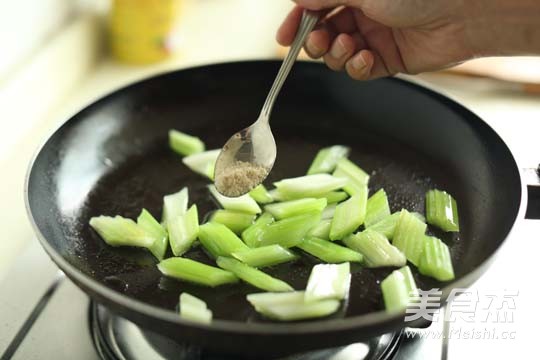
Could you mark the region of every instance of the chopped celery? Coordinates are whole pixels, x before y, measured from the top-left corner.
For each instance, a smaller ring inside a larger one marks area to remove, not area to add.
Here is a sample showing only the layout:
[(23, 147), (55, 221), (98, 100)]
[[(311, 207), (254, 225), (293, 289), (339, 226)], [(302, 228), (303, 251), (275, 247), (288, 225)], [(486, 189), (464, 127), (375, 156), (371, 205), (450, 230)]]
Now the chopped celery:
[(328, 204), (338, 203), (348, 198), (348, 194), (346, 192), (342, 191), (332, 191), (321, 196), (321, 198), (326, 198)]
[(406, 210), (401, 210), (400, 216), (396, 226), (392, 242), (394, 246), (401, 250), (410, 262), (418, 266), (424, 247), (425, 238), (424, 234), (426, 230), (427, 225), (421, 221), (415, 216)]
[(300, 243), (311, 229), (321, 221), (320, 213), (309, 213), (292, 217), (277, 221), (266, 226), (260, 236), (259, 246), (278, 244), (286, 248), (294, 247)]
[(214, 173), (215, 164), (220, 153), (222, 149), (216, 149), (199, 153), (184, 157), (182, 161), (185, 165), (193, 171), (210, 179), (213, 179)]
[(347, 262), (340, 264), (318, 264), (313, 267), (307, 284), (305, 296), (305, 301), (308, 302), (327, 299), (334, 299), (339, 300), (344, 299), (348, 296), (350, 285), (351, 276), (350, 271), (350, 264)]
[[(387, 216), (380, 220), (376, 223), (368, 227), (369, 229), (380, 233), (386, 237), (390, 240), (392, 240), (394, 235), (395, 228), (399, 219), (401, 212), (396, 212)], [(410, 213), (417, 217), (420, 221), (425, 222), (425, 218), (422, 214), (415, 212)]]
[(269, 266), (291, 261), (295, 260), (299, 257), (291, 251), (278, 245), (270, 245), (262, 247), (237, 251), (232, 253), (233, 257), (252, 267), (262, 267)]
[(291, 321), (323, 317), (327, 316), (335, 312), (339, 307), (341, 303), (337, 300), (333, 300), (324, 300), (307, 303), (298, 303), (281, 305), (263, 306), (256, 308), (256, 310), (265, 316), (272, 319), (282, 321)]
[(169, 220), (167, 223), (167, 228), (169, 235), (169, 240), (172, 251), (175, 256), (180, 256), (188, 250), (196, 239), (199, 232), (198, 210), (196, 205), (192, 205), (186, 213), (178, 218)]
[(144, 208), (137, 219), (137, 224), (149, 234), (155, 238), (154, 242), (148, 249), (157, 259), (161, 261), (164, 257), (167, 249), (168, 243), (168, 233), (158, 221)]
[(105, 216), (91, 217), (89, 224), (102, 238), (105, 242), (111, 246), (131, 246), (148, 248), (154, 245), (155, 237), (136, 224), (133, 220), (117, 216), (113, 217)]
[(255, 268), (245, 264), (235, 259), (221, 256), (217, 258), (218, 266), (233, 273), (238, 277), (248, 283), (256, 287), (267, 291), (276, 292), (285, 292), (294, 290), (290, 285), (283, 281), (273, 277)]
[(425, 223), (426, 223), (426, 218), (423, 214), (416, 212), (411, 212), (411, 214), (412, 214), (418, 218), (419, 220)]
[(180, 295), (179, 302), (179, 309), (180, 317), (187, 320), (208, 324), (212, 321), (212, 313), (207, 307), (206, 303), (200, 299), (185, 292)]
[(294, 200), (266, 205), (264, 210), (271, 214), (278, 220), (285, 218), (294, 216), (306, 213), (315, 212), (322, 212), (327, 204), (327, 200), (323, 198), (322, 199), (310, 198), (303, 198), (305, 199)]
[(260, 217), (256, 219), (252, 225), (242, 232), (242, 238), (246, 244), (250, 247), (256, 247), (260, 245), (260, 240), (265, 228), (270, 224), (274, 222), (274, 219), (271, 214), (267, 213), (263, 213)]
[(337, 164), (336, 169), (332, 175), (339, 178), (347, 179), (347, 184), (343, 188), (346, 192), (350, 194), (351, 196), (356, 194), (360, 191), (363, 191), (365, 186), (367, 186), (369, 181), (369, 175), (363, 170), (348, 159), (343, 157)]
[(271, 189), (273, 190), (269, 190), (268, 193), (272, 198), (273, 201), (278, 201), (293, 200), (291, 199), (285, 199), (283, 195), (277, 190), (279, 189)]
[(320, 221), (318, 225), (317, 225), (308, 232), (308, 235), (327, 240), (329, 240), (330, 229), (331, 225), (331, 220), (329, 219), (324, 219)]
[(284, 305), (292, 305), (296, 304), (301, 305), (305, 303), (305, 291), (294, 291), (290, 292), (280, 292), (276, 293), (272, 292), (260, 293), (256, 293), (247, 295), (246, 298), (257, 310), (261, 308)]
[(205, 150), (205, 146), (203, 142), (197, 137), (192, 136), (181, 132), (176, 130), (169, 130), (168, 137), (169, 135), (169, 145), (173, 150), (179, 154), (184, 156), (191, 155), (197, 153), (203, 152)]
[(417, 293), (417, 289), (409, 267), (406, 266), (402, 268), (394, 271), (381, 282), (381, 288), (386, 309), (388, 311), (392, 312), (405, 310), (410, 303), (415, 299)]
[(226, 197), (218, 192), (214, 185), (209, 185), (208, 187), (211, 193), (223, 208), (228, 210), (232, 210), (239, 211), (252, 214), (257, 214), (261, 212), (261, 209), (254, 199), (248, 194), (239, 197), (233, 198)]
[(402, 252), (392, 245), (384, 235), (369, 229), (367, 229), (362, 232), (355, 234), (349, 236), (342, 241), (350, 248), (361, 253), (364, 257), (366, 265), (369, 267), (377, 267), (394, 266), (398, 267), (406, 265), (406, 259)]
[(324, 195), (329, 192), (342, 188), (349, 183), (347, 179), (335, 177), (328, 174), (316, 174), (314, 175), (308, 175), (300, 177), (287, 179), (274, 183), (280, 194), (286, 199), (295, 199), (309, 197), (319, 197)]
[(364, 221), (366, 212), (367, 194), (367, 186), (364, 186), (364, 190), (359, 192), (347, 200), (337, 205), (337, 207), (332, 221), (330, 233), (330, 240), (341, 240), (355, 231)]
[(426, 236), (425, 241), (423, 254), (422, 254), (418, 268), (421, 274), (430, 276), (440, 281), (446, 281), (453, 280), (455, 277), (449, 250), (448, 246), (436, 237)]
[(230, 256), (234, 252), (246, 249), (248, 249), (247, 245), (235, 234), (223, 224), (213, 222), (209, 222), (199, 227), (199, 239), (204, 248), (212, 255), (215, 257), (222, 256)]
[(266, 187), (262, 184), (260, 184), (249, 192), (249, 194), (257, 203), (261, 204), (265, 204), (273, 202), (274, 200), (270, 193), (267, 191)]
[(324, 148), (319, 151), (313, 161), (307, 173), (309, 175), (320, 173), (331, 173), (335, 168), (339, 160), (348, 156), (350, 148), (340, 145), (335, 145), (330, 147)]
[(435, 190), (431, 190), (426, 193), (426, 208), (427, 222), (432, 225), (434, 225), (447, 232), (458, 232), (459, 228), (458, 211), (456, 202), (452, 196), (445, 191)]
[(341, 246), (329, 241), (310, 236), (305, 238), (297, 247), (310, 254), (320, 259), (325, 262), (330, 263), (357, 262), (362, 262), (363, 258), (362, 254), (345, 247)]
[(237, 234), (240, 234), (246, 229), (253, 224), (253, 222), (256, 216), (252, 214), (229, 210), (216, 210), (212, 215), (210, 219), (213, 222), (221, 223)]
[(188, 188), (184, 187), (183, 189), (176, 193), (164, 196), (163, 201), (164, 205), (163, 206), (162, 222), (167, 223), (171, 219), (176, 219), (185, 214), (187, 210), (188, 206)]
[(384, 189), (380, 189), (368, 199), (365, 220), (365, 224), (366, 228), (374, 224), (391, 214), (389, 205), (386, 193)]
[(324, 220), (330, 220), (334, 217), (337, 205), (338, 204), (333, 204), (326, 206), (324, 210), (322, 211), (321, 218)]
[(225, 284), (234, 283), (238, 282), (238, 277), (232, 273), (219, 268), (207, 265), (190, 259), (178, 257), (173, 257), (162, 261), (158, 264), (158, 268), (164, 275), (186, 281), (194, 283), (213, 287)]

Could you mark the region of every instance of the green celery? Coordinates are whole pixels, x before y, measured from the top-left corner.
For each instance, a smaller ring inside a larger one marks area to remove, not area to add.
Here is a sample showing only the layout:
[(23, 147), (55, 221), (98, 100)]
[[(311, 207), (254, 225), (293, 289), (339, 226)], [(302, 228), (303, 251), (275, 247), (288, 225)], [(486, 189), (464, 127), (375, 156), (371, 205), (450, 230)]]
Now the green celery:
[(102, 238), (107, 244), (114, 247), (123, 246), (131, 246), (149, 248), (153, 245), (156, 239), (153, 235), (149, 233), (139, 226), (132, 220), (118, 216), (113, 217), (105, 216), (91, 217), (89, 224)]
[(369, 179), (369, 175), (363, 170), (347, 158), (343, 158), (337, 162), (336, 169), (332, 175), (339, 178), (347, 179), (347, 184), (342, 188), (352, 196), (359, 192), (364, 191), (364, 187), (368, 186)]
[(274, 222), (274, 219), (270, 213), (264, 213), (258, 217), (252, 225), (242, 232), (242, 238), (246, 244), (250, 247), (256, 247), (260, 245), (260, 239), (263, 233), (265, 228), (270, 224)]
[(362, 232), (355, 234), (349, 236), (342, 241), (350, 248), (361, 253), (364, 257), (366, 265), (369, 267), (380, 267), (393, 266), (400, 267), (406, 265), (406, 259), (402, 252), (392, 245), (385, 236), (375, 231), (367, 229)]
[(277, 190), (279, 189), (271, 189), (273, 190), (269, 190), (268, 193), (272, 198), (273, 201), (279, 201), (294, 200), (292, 199), (287, 199)]
[(426, 236), (423, 254), (422, 254), (418, 268), (421, 274), (430, 276), (440, 281), (449, 281), (454, 279), (455, 277), (449, 250), (448, 246), (438, 238), (429, 236)]
[(212, 222), (210, 222), (200, 226), (198, 238), (204, 248), (213, 256), (217, 258), (219, 256), (231, 256), (232, 253), (238, 251), (248, 249), (247, 245), (233, 232), (223, 224)]
[(216, 149), (214, 150), (210, 150), (184, 157), (182, 161), (185, 165), (193, 171), (210, 179), (213, 181), (215, 164), (220, 153), (222, 149)]
[(293, 291), (291, 292), (281, 292), (273, 293), (275, 292), (256, 293), (250, 294), (246, 296), (247, 301), (257, 310), (263, 308), (275, 306), (288, 305), (294, 305), (296, 304), (301, 305), (305, 303), (305, 291)]
[(325, 240), (310, 236), (305, 238), (297, 247), (306, 252), (318, 258), (327, 263), (359, 262), (362, 262), (363, 258), (362, 254), (361, 254), (346, 247), (338, 245), (330, 241)]
[(256, 310), (268, 318), (281, 321), (292, 321), (324, 317), (336, 312), (340, 305), (339, 300), (324, 300), (307, 303), (292, 304), (269, 306), (256, 308)]
[(305, 199), (294, 200), (266, 205), (265, 207), (265, 211), (273, 215), (274, 218), (278, 220), (285, 218), (312, 212), (322, 212), (327, 204), (327, 200), (323, 198), (324, 199), (308, 198), (303, 198)]
[(330, 240), (341, 240), (355, 231), (364, 221), (366, 212), (367, 196), (367, 186), (364, 186), (364, 191), (361, 191), (347, 200), (337, 205), (337, 207), (332, 221), (330, 233)]
[(209, 185), (208, 187), (211, 193), (214, 197), (224, 209), (238, 211), (253, 214), (257, 214), (261, 212), (261, 209), (255, 200), (248, 194), (239, 197), (233, 198), (228, 197), (224, 196), (218, 192), (214, 185)]
[(284, 248), (279, 245), (269, 245), (262, 247), (237, 251), (232, 253), (233, 257), (252, 267), (265, 267), (295, 260), (299, 257), (288, 249)]
[(407, 266), (394, 271), (381, 282), (381, 288), (385, 305), (387, 311), (391, 312), (402, 311), (406, 309), (412, 301), (414, 301), (417, 295), (417, 289), (409, 267)]
[(329, 240), (329, 237), (331, 225), (331, 220), (329, 219), (324, 219), (319, 222), (319, 224), (312, 228), (308, 233), (309, 236), (312, 236), (326, 240)]
[(290, 285), (283, 281), (273, 277), (255, 268), (245, 264), (235, 259), (221, 256), (217, 258), (217, 264), (222, 268), (233, 273), (238, 277), (251, 285), (264, 290), (274, 292), (285, 292), (294, 290)]
[(427, 226), (427, 225), (421, 221), (415, 216), (406, 210), (401, 210), (400, 216), (396, 226), (392, 242), (394, 246), (401, 250), (410, 262), (418, 266), (424, 248), (425, 236), (424, 236)]
[(350, 271), (350, 264), (346, 262), (341, 264), (318, 264), (313, 267), (307, 284), (305, 296), (305, 301), (309, 302), (330, 299), (340, 300), (345, 299), (348, 295), (350, 287), (351, 276)]
[(295, 178), (285, 179), (278, 182), (274, 183), (279, 192), (285, 199), (289, 200), (310, 197), (319, 197), (324, 195), (329, 192), (343, 188), (348, 183), (347, 179), (340, 178), (327, 174), (315, 174)]
[(158, 268), (164, 275), (181, 280), (211, 287), (238, 282), (238, 277), (232, 273), (219, 268), (207, 265), (190, 259), (178, 257), (173, 257), (162, 261), (158, 264)]
[(328, 204), (338, 203), (348, 198), (349, 196), (346, 192), (342, 191), (332, 191), (321, 196), (321, 198), (326, 198)]
[(189, 135), (179, 131), (173, 129), (169, 131), (168, 135), (169, 137), (169, 145), (173, 150), (179, 154), (184, 156), (202, 152), (205, 150), (205, 146), (203, 142), (197, 137)]
[(169, 240), (172, 251), (175, 256), (180, 256), (190, 249), (193, 243), (197, 238), (199, 230), (198, 210), (196, 205), (194, 203), (184, 215), (176, 219), (171, 220), (167, 222), (167, 228), (169, 235)]
[[(386, 237), (390, 240), (392, 240), (394, 235), (395, 228), (399, 219), (401, 212), (396, 212), (383, 218), (376, 223), (368, 227), (369, 229), (380, 233)], [(420, 221), (425, 222), (425, 218), (422, 214), (415, 212), (410, 213), (417, 217)]]
[(274, 200), (270, 193), (267, 191), (266, 187), (262, 184), (260, 184), (249, 192), (249, 194), (257, 203), (262, 204), (267, 204), (273, 202)]
[(229, 210), (216, 210), (212, 215), (210, 219), (213, 222), (220, 223), (226, 226), (231, 230), (237, 234), (240, 234), (246, 229), (253, 224), (256, 216), (252, 214)]
[(350, 148), (340, 145), (335, 145), (330, 147), (324, 148), (319, 151), (313, 161), (307, 173), (309, 175), (320, 173), (331, 173), (335, 168), (339, 160), (348, 156)]
[(163, 199), (163, 209), (162, 220), (165, 224), (171, 219), (176, 219), (184, 215), (187, 210), (188, 206), (188, 200), (189, 196), (188, 193), (188, 189), (189, 188), (185, 187), (176, 193), (164, 196)]
[(299, 244), (310, 230), (321, 221), (320, 213), (309, 213), (307, 214), (299, 215), (274, 222), (265, 227), (259, 238), (258, 246), (277, 244), (287, 248), (293, 247)]
[(409, 266), (405, 266), (397, 270), (398, 271), (403, 275), (409, 296), (410, 296), (411, 301), (416, 300), (418, 296), (418, 289), (415, 282), (412, 272)]
[(324, 220), (330, 220), (334, 217), (336, 209), (338, 204), (331, 204), (327, 206), (326, 206), (324, 210), (322, 211), (321, 218)]
[(456, 202), (451, 195), (444, 191), (436, 190), (431, 190), (426, 193), (426, 212), (427, 222), (432, 225), (434, 225), (447, 232), (458, 232), (459, 228), (458, 211)]
[(181, 318), (191, 321), (196, 322), (207, 324), (211, 323), (212, 318), (213, 314), (207, 307), (206, 303), (200, 299), (188, 293), (185, 292), (180, 295), (179, 300), (179, 313)]
[(168, 240), (168, 233), (158, 221), (145, 209), (143, 209), (137, 219), (137, 225), (143, 229), (155, 239), (154, 243), (148, 248), (151, 253), (160, 261), (164, 258), (169, 243)]
[(386, 193), (384, 189), (380, 189), (368, 199), (365, 220), (365, 224), (366, 228), (376, 223), (387, 216), (391, 214), (389, 205)]

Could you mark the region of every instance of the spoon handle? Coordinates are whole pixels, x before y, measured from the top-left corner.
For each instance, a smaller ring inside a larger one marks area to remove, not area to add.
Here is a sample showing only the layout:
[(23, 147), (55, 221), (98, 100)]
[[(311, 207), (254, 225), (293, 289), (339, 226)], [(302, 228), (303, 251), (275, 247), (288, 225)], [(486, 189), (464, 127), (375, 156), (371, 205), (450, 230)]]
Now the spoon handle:
[(273, 107), (275, 101), (293, 65), (296, 60), (301, 49), (305, 41), (307, 36), (313, 29), (318, 20), (318, 16), (310, 11), (304, 10), (302, 18), (294, 40), (285, 59), (282, 64), (267, 97), (262, 109), (260, 119), (267, 122), (269, 121), (270, 113)]

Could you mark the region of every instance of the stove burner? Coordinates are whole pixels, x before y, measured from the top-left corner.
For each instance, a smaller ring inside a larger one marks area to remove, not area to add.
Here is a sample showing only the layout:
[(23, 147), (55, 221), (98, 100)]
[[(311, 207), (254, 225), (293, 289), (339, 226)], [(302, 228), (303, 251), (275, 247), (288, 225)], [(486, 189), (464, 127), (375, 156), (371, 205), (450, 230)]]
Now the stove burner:
[[(104, 307), (92, 302), (90, 306), (90, 325), (95, 346), (101, 358), (105, 360), (135, 360), (170, 359), (193, 360), (226, 360), (239, 359), (238, 356), (220, 354), (203, 349), (199, 347), (178, 343), (149, 331), (140, 328), (131, 322), (113, 314)], [(390, 359), (396, 354), (402, 335), (401, 333), (390, 333), (369, 340), (337, 348), (320, 350), (288, 356), (280, 360), (368, 360), (375, 359), (379, 360)]]

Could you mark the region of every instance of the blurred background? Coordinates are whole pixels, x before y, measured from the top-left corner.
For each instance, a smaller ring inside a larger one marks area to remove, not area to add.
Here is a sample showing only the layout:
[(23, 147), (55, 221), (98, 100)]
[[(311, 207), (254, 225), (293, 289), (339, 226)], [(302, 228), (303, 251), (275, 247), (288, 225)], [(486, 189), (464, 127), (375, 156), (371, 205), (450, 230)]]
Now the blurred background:
[[(33, 236), (24, 208), (23, 193), (26, 168), (36, 148), (57, 125), (91, 101), (126, 84), (159, 72), (215, 62), (282, 57), (286, 50), (279, 47), (274, 40), (275, 31), (293, 3), (288, 0), (0, 0), (0, 166), (2, 177), (0, 189), (0, 224), (4, 235), (0, 243), (0, 279)], [(421, 75), (410, 79), (427, 85), (460, 101), (484, 118), (502, 135), (524, 166), (533, 166), (540, 161), (540, 151), (530, 146), (538, 143), (535, 138), (540, 122), (540, 60), (535, 58), (477, 60), (440, 73)]]

